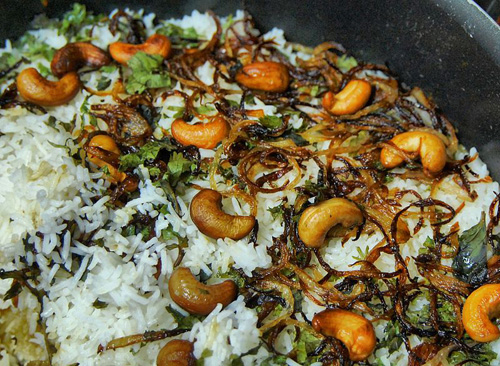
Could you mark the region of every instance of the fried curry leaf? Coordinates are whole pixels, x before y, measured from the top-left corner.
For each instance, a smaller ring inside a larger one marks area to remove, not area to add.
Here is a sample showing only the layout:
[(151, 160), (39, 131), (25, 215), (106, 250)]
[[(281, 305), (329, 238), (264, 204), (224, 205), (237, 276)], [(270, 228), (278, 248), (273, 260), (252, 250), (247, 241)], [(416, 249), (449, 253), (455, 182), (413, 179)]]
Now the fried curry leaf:
[(453, 261), (453, 268), (455, 271), (455, 276), (462, 281), (475, 285), (483, 284), (487, 276), (487, 254), (486, 250), (487, 242), (485, 216), (484, 213), (478, 224), (463, 232), (463, 233), (459, 238), (459, 250), (457, 255)]
[(128, 78), (126, 84), (126, 89), (127, 93), (132, 94), (136, 93), (140, 94), (148, 88), (155, 88), (170, 87), (171, 83), (170, 77), (166, 71), (161, 69), (163, 58), (161, 55), (151, 55), (144, 52), (138, 52), (127, 62), (131, 70), (131, 74)]

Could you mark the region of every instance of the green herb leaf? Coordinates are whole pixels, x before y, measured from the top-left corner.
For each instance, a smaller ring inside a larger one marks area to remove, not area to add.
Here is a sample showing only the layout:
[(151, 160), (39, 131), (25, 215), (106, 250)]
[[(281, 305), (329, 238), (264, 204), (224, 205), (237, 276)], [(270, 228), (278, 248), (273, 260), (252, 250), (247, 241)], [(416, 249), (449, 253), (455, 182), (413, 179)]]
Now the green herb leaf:
[(140, 94), (148, 88), (152, 88), (171, 87), (171, 81), (167, 71), (161, 69), (163, 59), (161, 55), (152, 55), (142, 52), (138, 52), (128, 61), (128, 65), (131, 69), (132, 73), (128, 78), (126, 84), (126, 89), (127, 93), (132, 94), (138, 93)]
[(491, 345), (488, 343), (481, 343), (471, 347), (471, 352), (459, 351), (455, 351), (451, 353), (448, 360), (452, 366), (458, 365), (465, 366), (479, 366), (483, 365), (486, 366), (491, 365), (493, 360), (497, 359), (497, 353), (493, 351)]
[(110, 86), (111, 82), (111, 80), (105, 77), (101, 77), (98, 81), (97, 86), (97, 90), (101, 91), (106, 89)]
[(429, 237), (428, 236), (422, 245), (422, 246), (419, 250), (419, 254), (427, 254), (431, 252), (435, 249), (435, 243), (433, 239)]
[(203, 105), (201, 106), (195, 108), (195, 109), (198, 114), (207, 114), (211, 112), (215, 111), (215, 108), (211, 106)]
[(18, 61), (18, 59), (13, 55), (11, 53), (5, 52), (0, 57), (0, 70), (4, 70), (9, 68), (15, 65)]
[(193, 163), (189, 160), (184, 157), (181, 153), (173, 152), (168, 163), (168, 176), (170, 183), (174, 186), (176, 185), (180, 178), (183, 173), (188, 172), (194, 169)]
[(339, 57), (338, 57), (336, 61), (336, 65), (342, 72), (346, 72), (355, 67), (359, 65), (358, 64), (355, 58), (353, 57), (348, 56), (345, 54)]
[(92, 306), (98, 309), (103, 309), (107, 307), (108, 305), (109, 304), (103, 301), (99, 301), (101, 300), (97, 299), (93, 302)]
[(177, 329), (188, 329), (188, 330), (192, 329), (193, 325), (196, 323), (201, 321), (204, 317), (202, 316), (191, 315), (185, 316), (170, 306), (169, 305), (166, 309), (174, 318), (178, 325)]
[(487, 274), (487, 253), (486, 251), (487, 243), (485, 217), (484, 212), (479, 222), (479, 223), (464, 232), (459, 238), (459, 250), (457, 255), (453, 261), (453, 267), (456, 277), (465, 282), (475, 285), (482, 284), (486, 278)]
[(157, 29), (156, 33), (164, 35), (169, 37), (173, 37), (186, 39), (193, 40), (198, 40), (199, 36), (196, 31), (193, 27), (183, 28), (179, 26), (175, 25), (171, 23), (165, 23), (163, 27)]
[(283, 204), (280, 204), (274, 207), (271, 207), (267, 209), (271, 214), (274, 220), (275, 220), (278, 218), (282, 218), (284, 214)]
[(283, 124), (283, 121), (281, 117), (273, 116), (266, 115), (266, 116), (259, 118), (259, 122), (264, 126), (270, 129), (275, 129), (279, 127)]
[(112, 73), (116, 71), (118, 69), (117, 66), (113, 65), (106, 65), (100, 68), (100, 70), (101, 72), (106, 73)]
[(169, 140), (163, 140), (159, 141), (152, 141), (147, 143), (143, 146), (140, 149), (137, 153), (132, 153), (120, 156), (120, 170), (122, 171), (135, 168), (142, 164), (148, 160), (153, 160), (157, 157), (160, 150), (165, 149), (169, 151), (176, 149)]
[(41, 56), (47, 60), (51, 61), (55, 52), (55, 49), (40, 40), (32, 34), (27, 32), (16, 42), (16, 46), (22, 49), (24, 54), (29, 58), (33, 58)]

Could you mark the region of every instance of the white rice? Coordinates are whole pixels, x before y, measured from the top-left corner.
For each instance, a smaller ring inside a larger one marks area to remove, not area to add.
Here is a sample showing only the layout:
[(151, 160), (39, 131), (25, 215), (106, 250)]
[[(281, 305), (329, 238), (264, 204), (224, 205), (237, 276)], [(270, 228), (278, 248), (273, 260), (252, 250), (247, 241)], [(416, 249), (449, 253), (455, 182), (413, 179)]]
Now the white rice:
[[(115, 365), (154, 364), (157, 353), (166, 341), (153, 342), (142, 347), (138, 345), (97, 354), (97, 348), (115, 338), (157, 329), (173, 329), (177, 324), (166, 308), (170, 306), (183, 312), (170, 298), (167, 283), (179, 250), (167, 248), (174, 242), (161, 239), (161, 231), (170, 226), (181, 235), (190, 239), (181, 265), (189, 267), (194, 274), (214, 275), (226, 272), (232, 267), (242, 270), (249, 277), (254, 269), (270, 267), (272, 260), (266, 250), (283, 231), (280, 219), (274, 219), (267, 208), (278, 206), (285, 195), (292, 204), (296, 197), (295, 191), (289, 190), (282, 193), (258, 195), (259, 246), (248, 245), (248, 237), (237, 241), (229, 239), (214, 240), (200, 233), (189, 217), (189, 203), (197, 190), (189, 187), (179, 199), (182, 215), (177, 215), (162, 190), (155, 187), (149, 178), (147, 169), (139, 169), (144, 179), (139, 186), (140, 196), (114, 211), (105, 204), (111, 198), (105, 195), (94, 202), (110, 185), (97, 173), (93, 173), (81, 165), (76, 165), (66, 149), (52, 147), (68, 143), (72, 155), (79, 149), (72, 142), (73, 136), (64, 129), (79, 111), (87, 93), (83, 91), (66, 106), (48, 109), (48, 115), (38, 116), (18, 107), (0, 111), (0, 266), (11, 270), (25, 254), (23, 240), (27, 238), (38, 254), (27, 254), (28, 263), (38, 262), (41, 271), (39, 288), (47, 290), (48, 296), (44, 300), (42, 318), (46, 324), (49, 339), (59, 348), (53, 360), (53, 365)], [(270, 356), (269, 351), (261, 345), (255, 311), (246, 307), (241, 296), (224, 309), (219, 306), (201, 322), (195, 324), (191, 332), (179, 337), (194, 342), (195, 357), (205, 356), (205, 365), (229, 365), (234, 358), (240, 358), (245, 365), (258, 365)], [(339, 239), (332, 239), (322, 251), (326, 261), (339, 270), (348, 270), (358, 254), (358, 247), (372, 249), (382, 238), (381, 234), (364, 235), (357, 241), (350, 240), (342, 246)], [(458, 221), (462, 232), (478, 221), (482, 212), (487, 210), (500, 186), (496, 182), (473, 184), (479, 199), (468, 203), (449, 226)], [(155, 231), (157, 237), (145, 242), (141, 234), (125, 236), (121, 232), (137, 212), (156, 218)], [(184, 28), (193, 27), (208, 40), (216, 29), (210, 16), (195, 11), (190, 15), (170, 22)], [(33, 309), (28, 324), (33, 342), (43, 346), (44, 340), (36, 325), (37, 300), (25, 290), (19, 298), (19, 309)], [(382, 365), (406, 365), (407, 351), (402, 345), (399, 351), (390, 355), (387, 349), (379, 349), (370, 360), (378, 359)], [(432, 238), (432, 228), (426, 224), (402, 249), (403, 257), (415, 256), (428, 235)], [(95, 231), (94, 240), (102, 240), (102, 246), (86, 246), (66, 231), (66, 221), (75, 221), (82, 233)], [(173, 97), (154, 102), (162, 108), (161, 128), (169, 130), (174, 114), (168, 107), (183, 105), (180, 98)], [(283, 30), (273, 29), (263, 39), (273, 39), (292, 62), (307, 55), (294, 53), (284, 38)], [(40, 42), (45, 42), (57, 49), (68, 41), (54, 30), (32, 31)], [(394, 180), (388, 188), (413, 189), (428, 198), (429, 192), (425, 185), (411, 180)], [(100, 35), (92, 43), (104, 49), (118, 38), (110, 33), (106, 26), (99, 26), (93, 32)], [(225, 199), (224, 208), (228, 213), (247, 214), (250, 208), (234, 199)], [(197, 75), (207, 84), (213, 84), (213, 67), (207, 63), (197, 69)], [(305, 298), (302, 305), (305, 316), (310, 320), (322, 308)], [(441, 191), (436, 197), (457, 208), (461, 203), (461, 198)], [(383, 270), (391, 270), (395, 267), (392, 257), (382, 255), (376, 265)], [(262, 109), (268, 116), (276, 113), (276, 107), (266, 105), (256, 98), (256, 104), (247, 108)], [(487, 167), (477, 158), (470, 167), (482, 177), (488, 176)], [(300, 184), (317, 176), (317, 165), (307, 162), (308, 169)], [(289, 335), (283, 332), (278, 343), (283, 350), (289, 351), (292, 343)], [(143, 17), (150, 34), (154, 33), (153, 13)], [(378, 338), (383, 338), (385, 322), (374, 323)], [(89, 103), (111, 102), (110, 98), (91, 96)], [(1, 280), (0, 295), (9, 289), (11, 281)], [(476, 149), (457, 153), (456, 158), (476, 154)], [(290, 119), (291, 126), (299, 127), (303, 121), (295, 116)], [(95, 83), (100, 75), (96, 72), (89, 75), (89, 84)], [(47, 124), (50, 115), (58, 119), (54, 129)], [(97, 309), (93, 305), (96, 300), (108, 303), (105, 308)], [(10, 362), (5, 350), (0, 350), (1, 362)], [(0, 301), (0, 309), (11, 308), (11, 301)], [(159, 281), (154, 276), (159, 259), (161, 263)], [(168, 205), (167, 215), (157, 211), (160, 205)], [(195, 184), (208, 188), (208, 182), (195, 179)], [(11, 44), (8, 40), (2, 52), (12, 52)], [(77, 254), (82, 258), (80, 263), (75, 263), (71, 254)], [(492, 348), (500, 352), (500, 342), (493, 342)], [(212, 151), (202, 150), (203, 156), (214, 156)], [(219, 189), (226, 188), (218, 176)], [(237, 12), (235, 19), (242, 18), (243, 12)], [(287, 365), (298, 365), (289, 358)], [(260, 345), (252, 354), (245, 354)], [(500, 365), (498, 358), (491, 364)]]

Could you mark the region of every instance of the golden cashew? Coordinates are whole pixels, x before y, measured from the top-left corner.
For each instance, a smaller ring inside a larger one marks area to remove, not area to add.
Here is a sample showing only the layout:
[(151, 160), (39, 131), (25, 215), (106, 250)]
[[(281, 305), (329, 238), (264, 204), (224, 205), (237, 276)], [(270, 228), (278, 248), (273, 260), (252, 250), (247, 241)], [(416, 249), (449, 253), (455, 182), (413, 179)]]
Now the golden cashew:
[(371, 84), (362, 80), (351, 80), (339, 93), (335, 94), (330, 91), (325, 94), (322, 101), (323, 107), (332, 114), (337, 116), (351, 114), (355, 113), (366, 105), (371, 95)]
[(284, 92), (288, 87), (290, 80), (289, 72), (285, 65), (277, 62), (269, 61), (263, 62), (255, 62), (245, 66), (236, 74), (235, 78), (238, 83), (250, 89), (272, 92)]
[(64, 104), (73, 99), (80, 89), (80, 81), (77, 73), (73, 72), (67, 74), (58, 81), (54, 82), (48, 80), (41, 76), (39, 72), (34, 68), (29, 68), (22, 71), (18, 76), (16, 82), (18, 91), (23, 98), (30, 102), (43, 106), (56, 106)]
[(373, 326), (371, 322), (362, 316), (352, 312), (340, 309), (327, 309), (314, 315), (312, 322), (312, 326), (318, 332), (326, 336), (335, 338), (339, 340), (345, 345), (349, 352), (349, 356), (352, 361), (360, 361), (368, 358), (375, 348), (376, 342), (376, 338)]
[(206, 285), (199, 282), (187, 267), (178, 267), (172, 274), (168, 283), (170, 296), (175, 303), (185, 310), (192, 314), (203, 315), (207, 315), (220, 303), (225, 307), (233, 301), (237, 295), (237, 286), (233, 281), (227, 280), (221, 283), (214, 285)]
[(467, 298), (463, 307), (462, 318), (464, 327), (468, 335), (474, 340), (478, 342), (489, 342), (500, 338), (500, 329), (489, 319), (500, 316), (500, 284), (486, 284), (473, 291)]
[(74, 43), (69, 43), (57, 51), (54, 56), (51, 63), (51, 71), (55, 76), (60, 77), (70, 72), (76, 71), (85, 66), (97, 68), (110, 64), (111, 60), (107, 53), (99, 48), (88, 42), (76, 42)]
[(193, 222), (202, 233), (214, 239), (223, 238), (229, 238), (238, 240), (248, 235), (255, 225), (255, 218), (252, 216), (236, 216), (230, 215), (222, 211), (222, 195), (216, 191), (209, 189), (204, 189), (195, 195), (191, 202), (190, 211), (190, 215)]
[(194, 347), (192, 343), (186, 340), (181, 340), (175, 339), (168, 342), (160, 351), (157, 357), (156, 362), (156, 366), (195, 366), (196, 360), (193, 354)]
[(183, 145), (193, 145), (199, 148), (212, 149), (228, 135), (229, 131), (229, 127), (224, 118), (217, 116), (207, 123), (200, 123), (192, 125), (187, 123), (181, 119), (176, 119), (171, 126), (171, 131), (172, 135), (177, 141)]
[(167, 36), (158, 34), (154, 34), (147, 39), (144, 43), (138, 45), (120, 42), (114, 42), (109, 47), (109, 51), (113, 59), (124, 65), (138, 52), (144, 52), (153, 55), (160, 55), (164, 58), (166, 58), (170, 52), (171, 47), (171, 43)]
[[(419, 154), (425, 173), (430, 176), (440, 172), (444, 168), (447, 159), (446, 152), (446, 147), (442, 140), (436, 135), (429, 132), (421, 131), (409, 131), (397, 135), (389, 141), (400, 149), (407, 153), (415, 155), (411, 157), (415, 158)], [(393, 168), (404, 162), (404, 158), (389, 148), (382, 148), (380, 160), (382, 164), (385, 168)]]
[[(99, 157), (99, 155), (109, 155), (113, 156), (117, 158), (122, 154), (115, 142), (110, 136), (106, 135), (95, 135), (90, 141), (88, 145), (89, 148), (87, 154), (89, 161), (102, 168), (102, 167), (106, 166), (109, 172), (109, 174), (106, 178), (113, 184), (124, 181), (127, 177), (127, 176), (124, 172), (120, 172), (116, 167), (107, 162), (102, 159), (104, 156)], [(95, 151), (95, 153), (91, 152)]]
[(317, 248), (322, 246), (325, 240), (328, 231), (338, 224), (346, 228), (362, 225), (363, 219), (363, 215), (360, 209), (352, 202), (343, 198), (333, 198), (307, 208), (301, 215), (298, 225), (298, 233), (300, 238), (306, 246), (313, 248)]

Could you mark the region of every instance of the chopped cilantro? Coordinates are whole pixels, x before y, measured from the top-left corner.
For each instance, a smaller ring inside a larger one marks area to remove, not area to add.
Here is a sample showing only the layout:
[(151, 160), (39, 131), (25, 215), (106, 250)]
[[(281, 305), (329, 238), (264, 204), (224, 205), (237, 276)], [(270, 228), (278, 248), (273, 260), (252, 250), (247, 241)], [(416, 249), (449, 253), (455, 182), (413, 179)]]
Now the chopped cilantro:
[(27, 32), (16, 42), (16, 47), (22, 48), (24, 53), (27, 57), (31, 58), (39, 56), (43, 57), (47, 60), (51, 61), (55, 52), (55, 49), (39, 40), (37, 37), (32, 34)]
[(183, 116), (185, 109), (185, 107), (181, 106), (170, 106), (166, 108), (172, 111), (176, 111), (176, 113), (171, 117), (175, 118), (179, 118)]
[(126, 89), (127, 93), (132, 94), (136, 93), (140, 94), (148, 88), (155, 88), (170, 87), (171, 83), (170, 77), (166, 71), (161, 69), (163, 59), (161, 55), (151, 55), (144, 52), (138, 52), (127, 62), (132, 72), (126, 82)]
[[(92, 12), (88, 12), (85, 5), (77, 3), (73, 3), (73, 9), (65, 13), (62, 20), (58, 26), (60, 30), (57, 32), (61, 35), (64, 35), (68, 38), (70, 38), (78, 35), (81, 29), (86, 25), (90, 25), (95, 23), (105, 18), (105, 15), (93, 15)], [(77, 40), (83, 40), (89, 38), (88, 33), (83, 37), (77, 37)]]
[(428, 254), (434, 250), (435, 248), (435, 243), (433, 239), (429, 237), (428, 236), (422, 245), (422, 246), (419, 250), (419, 254)]
[(15, 65), (18, 61), (18, 59), (13, 55), (11, 53), (5, 52), (0, 57), (0, 70), (8, 69), (9, 68)]

